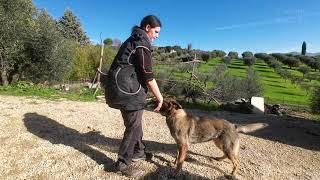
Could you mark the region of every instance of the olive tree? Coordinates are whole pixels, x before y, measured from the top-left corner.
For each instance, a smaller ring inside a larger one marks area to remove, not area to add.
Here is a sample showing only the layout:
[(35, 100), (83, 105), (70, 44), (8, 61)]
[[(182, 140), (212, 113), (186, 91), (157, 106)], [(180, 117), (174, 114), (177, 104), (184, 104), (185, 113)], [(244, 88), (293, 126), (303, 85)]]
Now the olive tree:
[(4, 0), (0, 0), (0, 63), (0, 80), (2, 85), (7, 85), (10, 83), (9, 80), (13, 75), (18, 73), (17, 71), (19, 64), (19, 62), (23, 62), (25, 60), (24, 53), (25, 49), (24, 44), (29, 34), (32, 30), (33, 22), (33, 17), (35, 13), (35, 8), (33, 5), (32, 0), (9, 0), (11, 1)]

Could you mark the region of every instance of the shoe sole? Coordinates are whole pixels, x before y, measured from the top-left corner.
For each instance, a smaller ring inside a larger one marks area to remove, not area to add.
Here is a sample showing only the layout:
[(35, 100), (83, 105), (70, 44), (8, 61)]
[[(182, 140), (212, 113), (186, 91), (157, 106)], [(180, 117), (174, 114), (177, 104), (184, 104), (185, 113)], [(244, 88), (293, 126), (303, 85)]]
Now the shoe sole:
[(132, 159), (132, 162), (143, 161), (141, 160), (146, 160), (146, 158), (138, 158), (136, 159)]

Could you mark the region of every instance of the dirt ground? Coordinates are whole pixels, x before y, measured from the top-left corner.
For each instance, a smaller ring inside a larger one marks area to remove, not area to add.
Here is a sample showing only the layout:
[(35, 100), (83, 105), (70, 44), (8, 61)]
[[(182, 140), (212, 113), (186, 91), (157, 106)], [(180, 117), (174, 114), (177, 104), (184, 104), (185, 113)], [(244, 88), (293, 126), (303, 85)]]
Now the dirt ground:
[[(78, 102), (62, 100), (52, 101), (33, 98), (0, 96), (0, 179), (129, 179), (114, 171), (113, 164), (117, 158), (117, 153), (124, 129), (121, 116), (118, 110), (109, 108), (106, 104), (99, 102)], [(240, 153), (241, 163), (236, 179), (320, 179), (320, 123), (304, 119), (288, 117), (278, 117), (270, 115), (241, 114), (225, 112), (208, 112), (192, 110), (188, 112), (199, 115), (222, 117), (233, 123), (242, 124), (256, 122), (268, 123), (269, 127), (250, 134), (241, 134), (241, 146)], [(165, 123), (165, 118), (159, 114), (149, 111), (145, 111), (143, 124), (144, 132), (144, 139), (148, 150), (154, 153), (153, 162), (140, 161), (133, 164), (138, 168), (142, 169), (145, 173), (141, 179), (171, 179), (174, 169), (166, 165), (174, 160), (176, 146)], [(215, 146), (213, 142), (191, 145), (189, 152), (189, 157), (183, 167), (183, 171), (177, 179), (216, 179), (221, 180), (226, 179), (225, 175), (231, 172), (233, 166), (229, 160), (218, 162), (210, 158), (223, 155)]]

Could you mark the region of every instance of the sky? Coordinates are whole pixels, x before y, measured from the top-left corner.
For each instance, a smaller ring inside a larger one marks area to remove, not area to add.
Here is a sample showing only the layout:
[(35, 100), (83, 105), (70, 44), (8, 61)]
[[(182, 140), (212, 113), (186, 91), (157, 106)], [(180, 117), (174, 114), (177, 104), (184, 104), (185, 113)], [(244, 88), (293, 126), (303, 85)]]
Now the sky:
[(152, 44), (159, 46), (171, 46), (178, 45), (183, 48), (187, 48), (188, 44), (192, 44), (192, 48), (209, 51), (217, 49), (222, 50), (226, 52), (235, 51), (240, 54), (245, 51), (272, 53), (277, 52), (284, 53), (296, 51), (301, 53), (301, 47), (304, 40), (307, 44), (307, 52), (312, 53), (320, 52), (320, 0), (244, 0), (240, 1), (234, 0), (156, 0), (92, 0), (88, 1), (82, 0), (32, 0), (38, 9), (44, 9), (54, 18), (58, 20), (63, 14), (66, 9), (72, 10), (74, 14), (78, 18), (91, 41), (99, 44), (101, 35), (102, 39), (109, 38), (124, 41), (130, 36), (131, 28), (135, 25), (139, 25), (141, 20), (144, 16), (152, 14), (157, 16), (161, 21), (162, 25), (159, 38)]

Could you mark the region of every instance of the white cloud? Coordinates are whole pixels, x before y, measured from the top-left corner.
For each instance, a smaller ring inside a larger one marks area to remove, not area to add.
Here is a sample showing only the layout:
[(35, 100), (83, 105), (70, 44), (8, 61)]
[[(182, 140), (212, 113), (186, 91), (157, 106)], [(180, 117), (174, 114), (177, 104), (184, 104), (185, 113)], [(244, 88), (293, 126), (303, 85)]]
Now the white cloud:
[(269, 25), (280, 24), (291, 23), (295, 23), (301, 21), (305, 18), (307, 17), (318, 16), (320, 15), (320, 12), (319, 11), (309, 12), (307, 13), (302, 10), (298, 11), (291, 11), (285, 12), (285, 14), (289, 14), (282, 17), (277, 17), (272, 19), (266, 20), (257, 21), (244, 23), (227, 25), (225, 26), (216, 27), (215, 30), (219, 31), (224, 30), (229, 30), (242, 28), (255, 27)]

